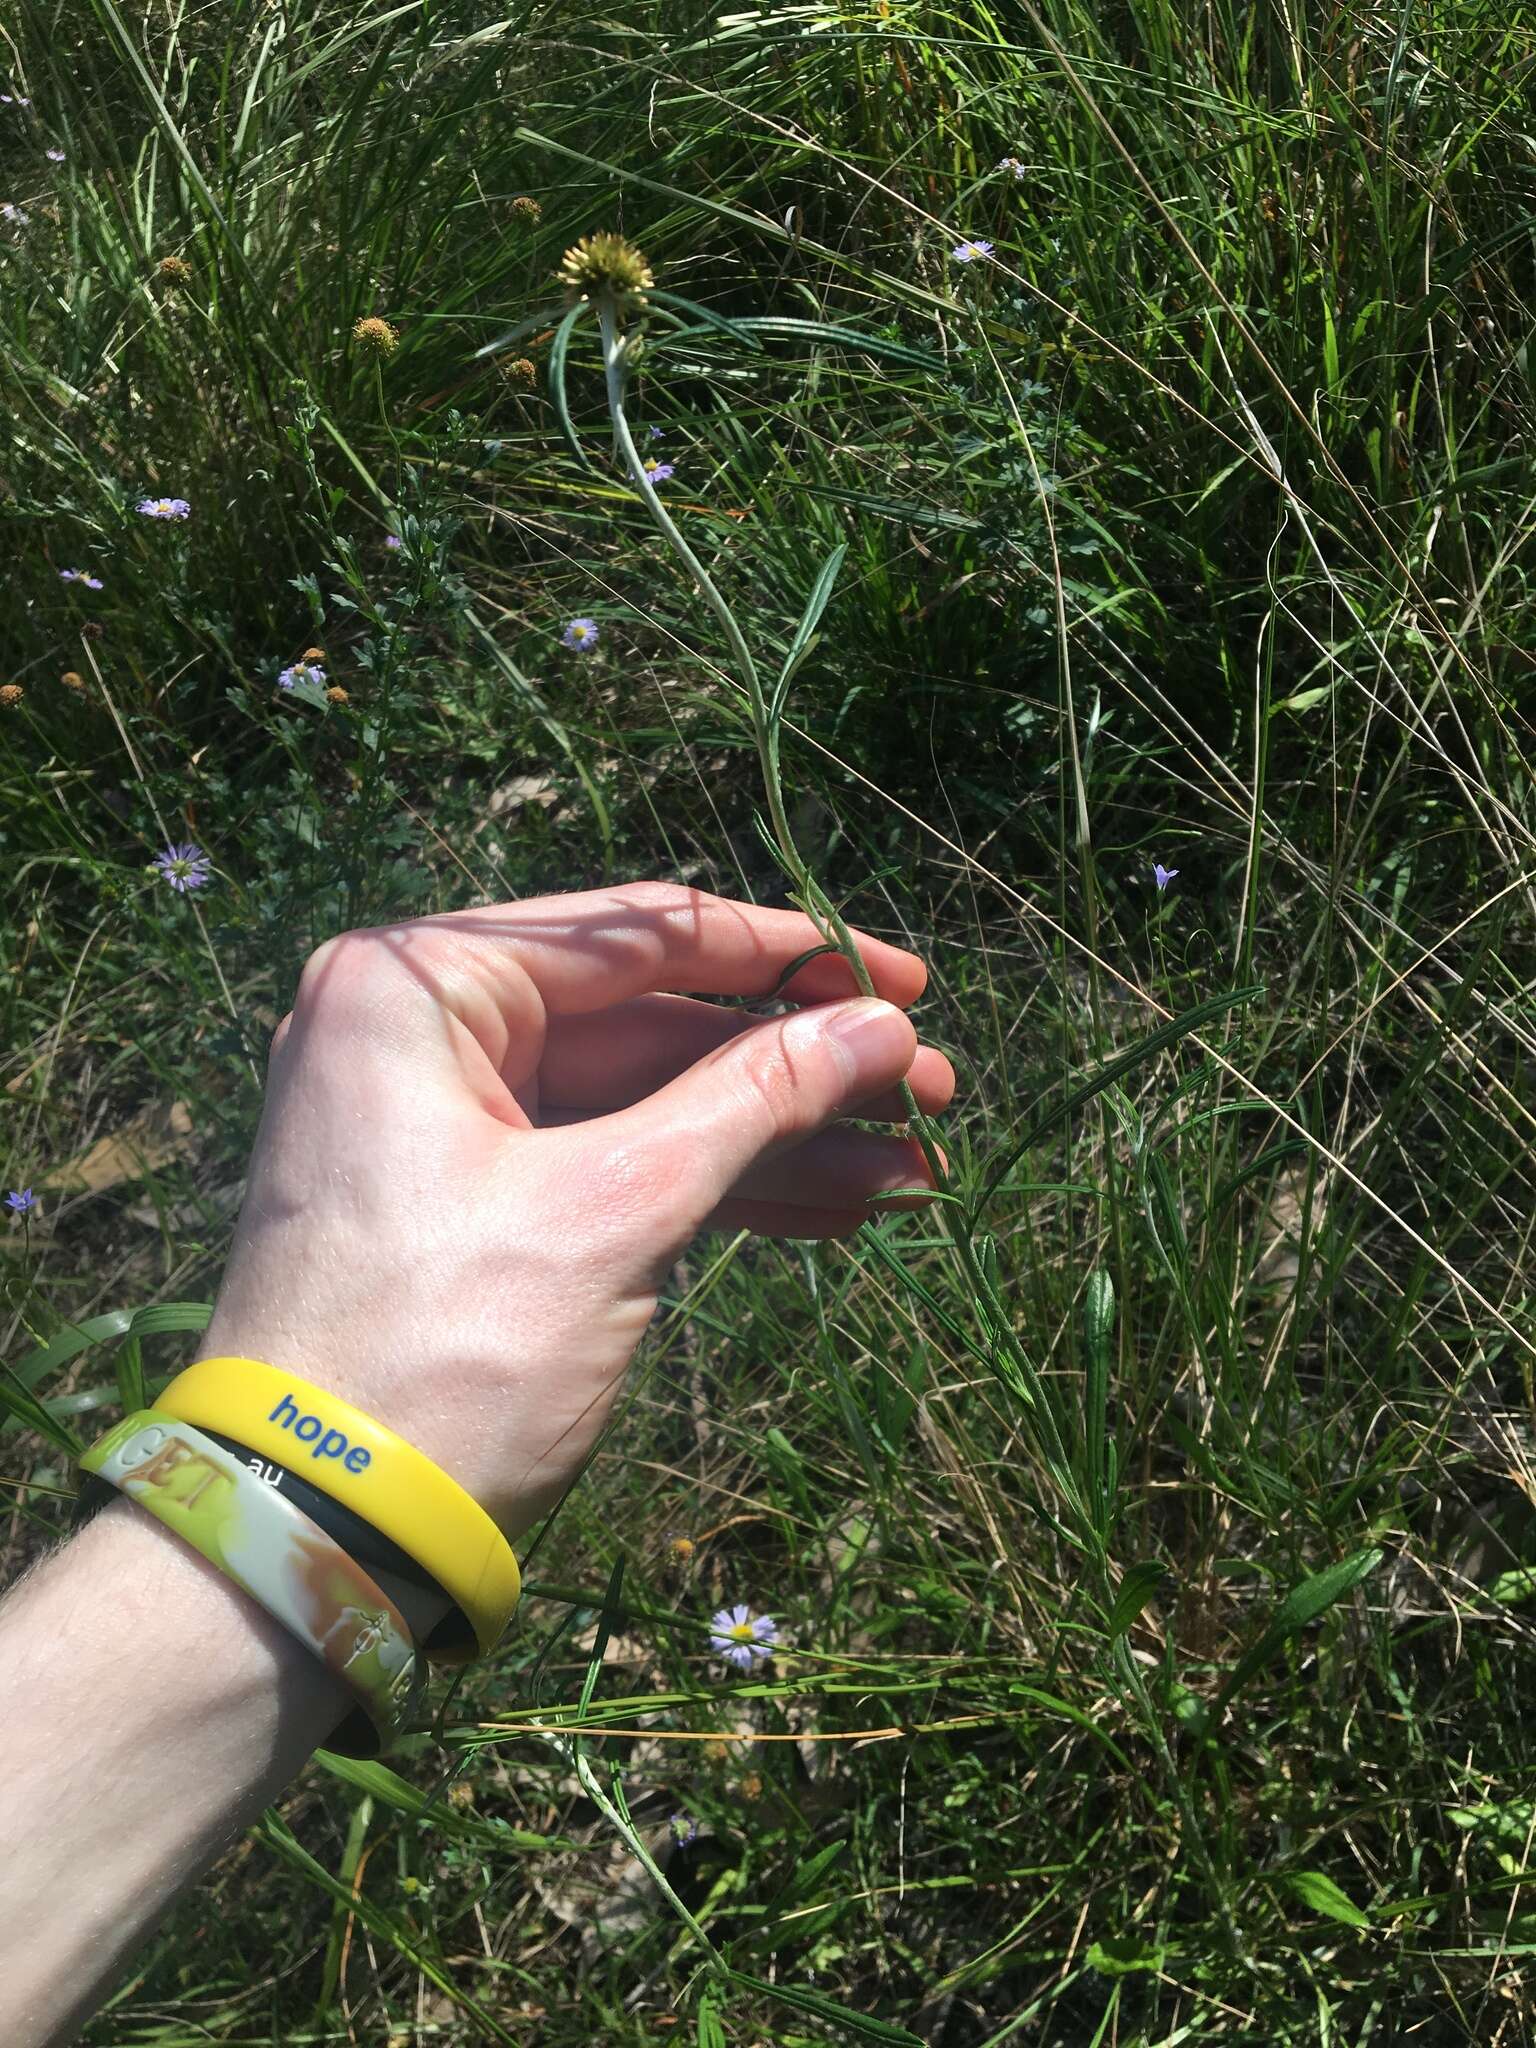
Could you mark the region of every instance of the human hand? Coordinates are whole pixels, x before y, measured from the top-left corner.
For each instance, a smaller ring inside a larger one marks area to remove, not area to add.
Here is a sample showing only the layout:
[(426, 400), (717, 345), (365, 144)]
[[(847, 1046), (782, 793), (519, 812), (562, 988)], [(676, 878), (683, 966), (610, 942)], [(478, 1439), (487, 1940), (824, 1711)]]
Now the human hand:
[(668, 1267), (704, 1226), (810, 1238), (855, 1230), (880, 1190), (929, 1184), (915, 1140), (830, 1127), (841, 1117), (900, 1120), (904, 1076), (925, 1114), (948, 1103), (955, 1079), (943, 1054), (920, 1046), (902, 1008), (922, 994), (926, 970), (912, 954), (854, 934), (881, 1001), (857, 1000), (849, 963), (826, 954), (805, 965), (779, 994), (808, 1008), (763, 1021), (676, 992), (770, 996), (786, 966), (820, 942), (809, 919), (664, 884), (641, 884), (473, 910), (342, 935), (315, 953), (273, 1043), (268, 1092), (240, 1222), (202, 1355), (246, 1355), (287, 1367), (377, 1416), (449, 1472), (515, 1537), (558, 1499), (596, 1439)]

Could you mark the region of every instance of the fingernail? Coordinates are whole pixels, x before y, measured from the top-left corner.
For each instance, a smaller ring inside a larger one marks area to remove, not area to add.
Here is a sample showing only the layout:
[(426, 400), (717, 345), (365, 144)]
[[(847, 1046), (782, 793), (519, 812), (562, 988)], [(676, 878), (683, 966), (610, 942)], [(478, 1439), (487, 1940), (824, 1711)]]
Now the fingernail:
[(902, 1056), (911, 1050), (912, 1028), (902, 1012), (893, 1005), (878, 999), (864, 998), (839, 1005), (825, 1020), (823, 1030), (836, 1049), (850, 1081), (891, 1078), (893, 1068), (901, 1068)]

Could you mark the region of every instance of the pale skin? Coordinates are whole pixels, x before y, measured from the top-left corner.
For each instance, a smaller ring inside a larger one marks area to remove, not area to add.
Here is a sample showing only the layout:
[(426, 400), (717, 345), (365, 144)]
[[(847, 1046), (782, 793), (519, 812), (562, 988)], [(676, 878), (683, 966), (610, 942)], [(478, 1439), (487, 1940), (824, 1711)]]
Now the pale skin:
[[(824, 956), (802, 968), (784, 992), (796, 1013), (762, 1021), (696, 998), (766, 994), (819, 937), (807, 919), (657, 883), (495, 906), (342, 936), (315, 954), (276, 1038), (246, 1198), (202, 1356), (247, 1355), (280, 1364), (364, 1407), (442, 1465), (517, 1539), (567, 1490), (596, 1442), (668, 1270), (701, 1228), (801, 1238), (841, 1237), (881, 1210), (881, 1191), (929, 1184), (913, 1138), (851, 1130), (838, 1119), (901, 1120), (903, 1079), (927, 1114), (948, 1104), (955, 1077), (903, 1013), (922, 993), (926, 971), (913, 954), (855, 934), (877, 997), (860, 999), (847, 961)], [(52, 2048), (75, 2039), (171, 1902), (294, 1776), (346, 1710), (347, 1698), (315, 1660), (191, 1550), (121, 1499), (28, 1576), (0, 1608), (0, 1726), (5, 1732), (5, 1855), (0, 1860), (0, 2005), (8, 2048)]]

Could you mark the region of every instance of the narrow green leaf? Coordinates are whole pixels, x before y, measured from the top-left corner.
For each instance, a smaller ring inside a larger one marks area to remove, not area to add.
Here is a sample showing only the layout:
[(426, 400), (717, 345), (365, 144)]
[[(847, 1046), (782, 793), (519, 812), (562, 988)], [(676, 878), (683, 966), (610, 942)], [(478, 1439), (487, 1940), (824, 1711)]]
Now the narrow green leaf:
[(1168, 1575), (1164, 1566), (1154, 1561), (1144, 1561), (1133, 1566), (1124, 1574), (1108, 1618), (1108, 1630), (1112, 1639), (1117, 1639), (1127, 1633), (1143, 1609), (1155, 1595)]
[(1212, 997), (1150, 1031), (1125, 1052), (1113, 1058), (1048, 1109), (1037, 1114), (994, 1171), (976, 1208), (979, 1214), (1026, 1151), (1056, 1124), (1064, 1121), (1109, 1086), (1163, 1050), (1228, 1011), (1245, 1006), (1263, 993), (1264, 984), (1253, 984)]
[(1363, 1550), (1304, 1580), (1290, 1592), (1257, 1642), (1244, 1654), (1223, 1687), (1215, 1706), (1218, 1715), (1247, 1681), (1265, 1666), (1287, 1639), (1314, 1620), (1379, 1566), (1384, 1554), (1378, 1547)]
[(829, 600), (847, 550), (846, 543), (839, 543), (822, 566), (806, 604), (770, 698), (768, 714), (770, 724), (778, 724), (789, 688), (798, 667), (811, 647), (816, 628)]
[(1331, 1877), (1317, 1870), (1289, 1874), (1284, 1881), (1288, 1889), (1306, 1906), (1344, 1924), (1358, 1928), (1369, 1928), (1372, 1923), (1368, 1915), (1355, 1905)]
[(548, 362), (548, 387), (562, 435), (578, 461), (586, 469), (593, 470), (593, 465), (584, 450), (574, 428), (569, 411), (566, 387), (567, 358), (572, 334), (583, 308), (579, 305), (569, 309), (560, 322), (551, 341)]
[(920, 2038), (905, 2028), (852, 2011), (831, 1998), (789, 1983), (774, 1983), (730, 1968), (729, 1979), (737, 1985), (814, 2015), (831, 2024), (868, 2039), (891, 2044), (896, 2048), (924, 2048)]

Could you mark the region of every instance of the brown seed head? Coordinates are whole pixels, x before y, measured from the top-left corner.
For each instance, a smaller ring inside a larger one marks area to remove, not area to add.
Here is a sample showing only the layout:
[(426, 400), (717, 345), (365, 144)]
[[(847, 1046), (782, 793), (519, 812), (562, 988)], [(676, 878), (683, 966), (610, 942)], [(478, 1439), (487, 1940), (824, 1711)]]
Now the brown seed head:
[(472, 1784), (461, 1779), (451, 1787), (447, 1795), (448, 1803), (457, 1810), (463, 1811), (473, 1806), (475, 1798), (475, 1791)]
[(503, 366), (504, 374), (509, 382), (530, 389), (536, 381), (537, 371), (531, 359), (520, 357), (506, 362)]
[(584, 238), (565, 252), (558, 274), (570, 291), (575, 302), (606, 298), (620, 310), (644, 308), (644, 293), (654, 285), (654, 276), (642, 253), (621, 235), (601, 233)]
[(191, 280), (193, 273), (191, 265), (178, 256), (168, 255), (159, 260), (158, 273), (161, 280), (169, 285), (184, 285)]
[(312, 646), (304, 649), (300, 658), (303, 662), (323, 664), (326, 659), (325, 651), (318, 647)]
[(21, 704), (25, 694), (21, 686), (15, 683), (0, 684), (0, 706), (7, 710), (13, 709)]
[(60, 679), (61, 684), (72, 691), (83, 692), (86, 687), (84, 679), (80, 673), (72, 670), (67, 670), (61, 674)]
[(527, 195), (520, 195), (512, 200), (510, 210), (514, 218), (533, 224), (538, 222), (542, 216), (542, 206), (537, 200)]
[(704, 1743), (701, 1747), (702, 1756), (705, 1761), (714, 1764), (724, 1763), (730, 1756), (730, 1745), (722, 1739), (714, 1738)]
[(328, 687), (325, 694), (328, 702), (338, 705), (345, 705), (350, 701), (349, 694), (346, 689), (338, 685)]
[(380, 317), (370, 316), (358, 320), (352, 331), (353, 339), (362, 350), (383, 359), (389, 358), (397, 351), (399, 344), (399, 332), (387, 321)]
[(762, 1797), (764, 1789), (763, 1779), (757, 1772), (749, 1772), (739, 1782), (739, 1794), (749, 1802), (755, 1802)]
[(82, 636), (91, 640), (99, 640), (104, 638), (106, 629), (100, 621), (85, 621), (81, 628)]

